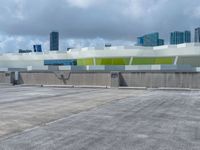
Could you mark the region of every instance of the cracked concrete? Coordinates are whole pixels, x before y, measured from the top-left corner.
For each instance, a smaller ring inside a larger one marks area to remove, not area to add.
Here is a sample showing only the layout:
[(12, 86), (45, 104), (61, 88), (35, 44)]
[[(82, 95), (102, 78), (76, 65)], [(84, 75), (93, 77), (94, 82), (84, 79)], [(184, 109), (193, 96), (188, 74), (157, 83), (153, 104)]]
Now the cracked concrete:
[(200, 150), (200, 91), (173, 91), (151, 90), (99, 89), (64, 88), (42, 87), (16, 87), (1, 85), (0, 90), (0, 150), (25, 150), (29, 149), (38, 150), (95, 150), (154, 150), (161, 150), (166, 149), (175, 150), (179, 149), (184, 150)]

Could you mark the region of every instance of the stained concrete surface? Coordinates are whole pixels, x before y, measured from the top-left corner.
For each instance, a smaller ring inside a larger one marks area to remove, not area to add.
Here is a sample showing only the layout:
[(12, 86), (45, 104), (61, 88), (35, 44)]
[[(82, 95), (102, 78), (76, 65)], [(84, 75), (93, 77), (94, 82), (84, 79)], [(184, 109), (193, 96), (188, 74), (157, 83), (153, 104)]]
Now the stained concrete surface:
[(200, 91), (168, 91), (144, 90), (94, 89), (47, 88), (35, 87), (15, 87), (0, 85), (0, 149), (3, 150), (82, 150), (171, 150), (200, 150)]

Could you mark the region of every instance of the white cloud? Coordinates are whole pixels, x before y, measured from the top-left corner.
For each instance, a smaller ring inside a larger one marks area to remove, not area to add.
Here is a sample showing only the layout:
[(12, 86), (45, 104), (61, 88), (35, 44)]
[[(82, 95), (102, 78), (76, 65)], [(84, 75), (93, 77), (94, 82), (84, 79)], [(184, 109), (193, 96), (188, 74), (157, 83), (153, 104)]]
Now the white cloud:
[(136, 38), (136, 37), (147, 33), (157, 31), (161, 33), (161, 38), (169, 39), (169, 32), (176, 30), (192, 30), (199, 25), (200, 13), (200, 0), (36, 0), (32, 1), (26, 0), (1, 0), (0, 11), (0, 33), (5, 33), (0, 35), (0, 51), (15, 51), (19, 48), (31, 48), (34, 42), (43, 44), (44, 49), (49, 49), (49, 33), (53, 30), (57, 30), (60, 32), (61, 40), (61, 49), (67, 49), (67, 47), (102, 45), (106, 42), (111, 42), (117, 44), (121, 42), (122, 43), (130, 44), (130, 40), (133, 44)]
[[(0, 52), (16, 52), (20, 49), (31, 49), (31, 50), (33, 49), (33, 45), (36, 44), (43, 44), (41, 45), (46, 46), (45, 43), (47, 41), (36, 39), (31, 38), (33, 37), (16, 36), (12, 36), (2, 35), (4, 36), (0, 36)], [(43, 47), (45, 48), (46, 51), (47, 49), (47, 47)]]
[(196, 18), (200, 19), (200, 6), (196, 7), (193, 11), (193, 16)]
[(72, 6), (83, 8), (87, 8), (92, 5), (96, 3), (98, 1), (94, 0), (66, 0), (68, 4), (70, 4)]
[[(123, 12), (124, 14), (130, 16), (130, 17), (139, 18), (145, 16), (148, 8), (146, 8), (146, 5), (143, 5), (144, 1), (145, 0), (125, 0), (124, 3), (124, 5), (127, 7), (124, 7)], [(147, 2), (147, 3), (151, 2), (151, 0), (145, 2)]]
[[(41, 38), (43, 39), (33, 39), (32, 37), (14, 36), (0, 36), (0, 53), (5, 52), (18, 52), (19, 49), (26, 49), (33, 50), (33, 45), (36, 44), (41, 44), (42, 46), (43, 51), (49, 51), (49, 40), (47, 39)], [(66, 51), (68, 47), (69, 48), (73, 48), (92, 47), (102, 47), (106, 44), (104, 43), (112, 43), (113, 46), (123, 46), (121, 45), (133, 46), (135, 43), (131, 41), (115, 40), (106, 40), (102, 38), (96, 38), (94, 39), (61, 39), (60, 42), (60, 50), (62, 51)]]

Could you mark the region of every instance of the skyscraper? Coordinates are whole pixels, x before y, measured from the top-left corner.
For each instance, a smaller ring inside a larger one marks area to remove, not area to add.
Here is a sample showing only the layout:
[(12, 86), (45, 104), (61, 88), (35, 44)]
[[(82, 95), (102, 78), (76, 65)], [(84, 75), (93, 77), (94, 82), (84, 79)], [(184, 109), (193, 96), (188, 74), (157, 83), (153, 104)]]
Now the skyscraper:
[(42, 46), (40, 45), (33, 45), (34, 52), (42, 52)]
[(183, 36), (183, 32), (175, 31), (176, 32), (171, 32), (170, 40), (170, 44), (172, 44), (172, 45), (184, 43), (183, 40), (184, 42), (183, 38), (184, 34)]
[(140, 46), (151, 46), (149, 47), (153, 46), (157, 46), (164, 45), (164, 41), (163, 39), (159, 39), (159, 33), (157, 32), (155, 33), (147, 34), (141, 37), (138, 37), (137, 40), (137, 45)]
[(191, 32), (189, 31), (185, 31), (184, 34), (184, 43), (191, 43)]
[(138, 37), (137, 40), (137, 46), (143, 46), (144, 42), (144, 38), (142, 37)]
[(190, 43), (191, 41), (191, 32), (189, 31), (179, 32), (181, 31), (174, 31), (176, 32), (171, 32), (170, 37), (170, 44), (174, 45), (179, 44), (186, 43)]
[(196, 42), (200, 43), (200, 27), (198, 28), (196, 28), (195, 31), (195, 42)]
[(164, 45), (164, 40), (162, 39), (158, 39), (158, 46)]
[(50, 51), (58, 51), (59, 49), (59, 32), (56, 32), (54, 31), (50, 33)]

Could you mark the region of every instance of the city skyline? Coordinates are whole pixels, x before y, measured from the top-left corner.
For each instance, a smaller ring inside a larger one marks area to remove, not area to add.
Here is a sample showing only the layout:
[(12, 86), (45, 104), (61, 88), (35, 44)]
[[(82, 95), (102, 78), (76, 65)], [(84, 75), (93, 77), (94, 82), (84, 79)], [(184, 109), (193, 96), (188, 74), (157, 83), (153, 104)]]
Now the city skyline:
[(35, 44), (42, 44), (45, 50), (49, 50), (49, 40), (48, 35), (53, 30), (59, 31), (60, 35), (60, 49), (65, 51), (67, 47), (81, 46), (79, 47), (104, 45), (106, 43), (114, 43), (111, 45), (134, 45), (138, 36), (159, 31), (161, 37), (165, 40), (167, 45), (169, 42), (169, 32), (178, 31), (190, 30), (192, 34), (191, 36), (193, 42), (194, 33), (194, 29), (200, 26), (199, 22), (200, 16), (200, 4), (198, 0), (191, 1), (187, 0), (178, 0), (175, 2), (171, 0), (151, 0), (147, 1), (143, 0), (117, 0), (113, 2), (106, 0), (99, 1), (95, 0), (61, 0), (58, 2), (51, 0), (45, 0), (41, 2), (37, 0), (32, 2), (24, 0), (10, 0), (6, 1), (2, 1), (0, 20), (1, 25), (0, 30), (0, 51), (3, 52), (7, 51), (16, 52), (19, 48), (26, 49), (30, 49)]
[[(124, 45), (120, 43), (118, 46), (139, 46), (150, 47), (166, 45), (176, 45), (186, 43), (200, 43), (200, 27), (198, 27), (194, 29), (194, 38), (192, 38), (192, 32), (188, 30), (183, 31), (185, 32), (179, 31), (170, 32), (169, 40), (159, 38), (160, 33), (159, 32), (147, 33), (142, 36), (136, 38), (135, 43), (134, 41), (130, 41), (131, 44), (127, 45)], [(59, 51), (60, 49), (60, 40), (59, 35), (60, 35), (58, 31), (53, 30), (53, 31), (50, 32), (49, 44), (49, 48), (46, 48), (45, 51)], [(34, 43), (33, 47), (33, 51), (32, 48), (28, 49), (24, 49), (24, 52), (29, 51), (31, 51), (36, 52), (35, 47), (39, 46), (41, 47), (45, 45)], [(77, 47), (64, 47), (66, 48), (60, 50), (64, 51), (68, 51), (68, 49), (78, 48), (82, 48), (85, 46), (81, 46)], [(103, 47), (107, 44), (107, 43), (105, 41), (98, 46)], [(110, 42), (110, 44), (108, 45), (116, 46), (115, 44)], [(22, 50), (20, 47), (18, 52)], [(37, 51), (40, 52), (42, 52), (42, 50)], [(94, 45), (91, 47), (95, 47)], [(165, 42), (168, 41), (168, 43)], [(92, 46), (87, 46), (90, 47)], [(41, 49), (43, 48), (38, 48)]]

